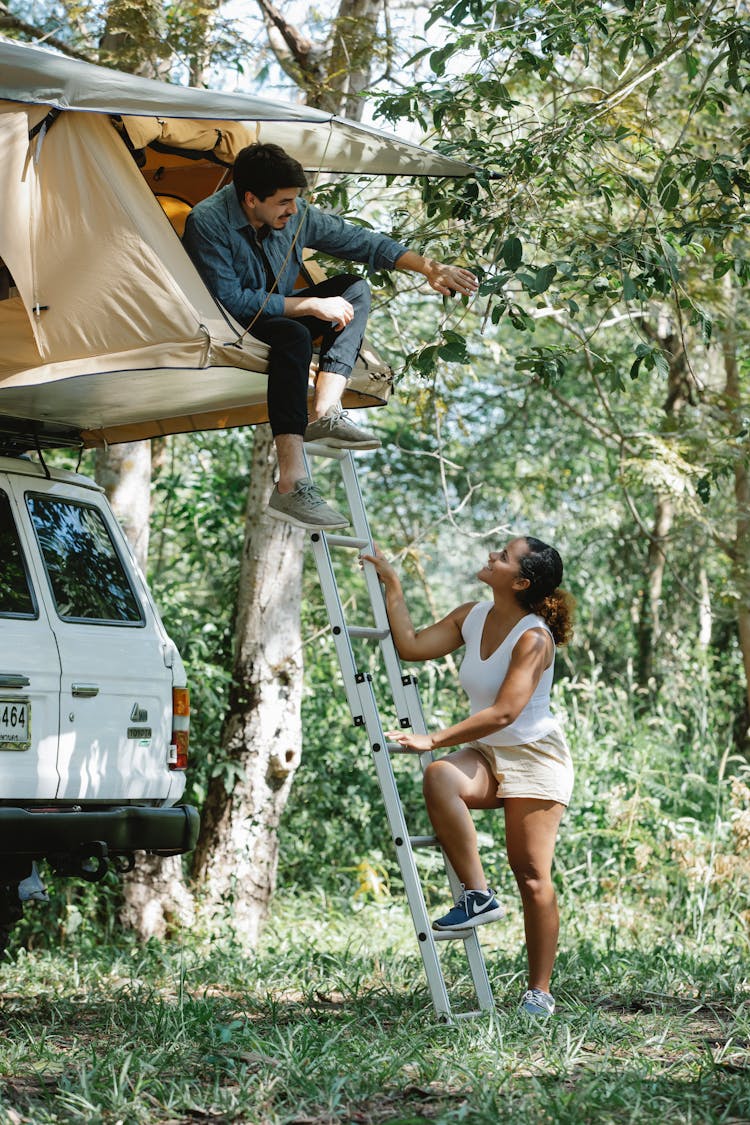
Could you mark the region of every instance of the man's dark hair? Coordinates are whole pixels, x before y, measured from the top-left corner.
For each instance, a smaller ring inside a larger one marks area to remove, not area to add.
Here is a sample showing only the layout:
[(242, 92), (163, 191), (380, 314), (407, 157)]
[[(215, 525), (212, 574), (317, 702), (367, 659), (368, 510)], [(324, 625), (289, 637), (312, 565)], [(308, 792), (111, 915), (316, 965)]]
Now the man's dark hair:
[(241, 150), (235, 161), (233, 173), (233, 180), (238, 199), (241, 203), (248, 191), (262, 201), (280, 189), (295, 188), (304, 189), (308, 186), (305, 173), (300, 163), (277, 145), (269, 143), (265, 144), (252, 144)]

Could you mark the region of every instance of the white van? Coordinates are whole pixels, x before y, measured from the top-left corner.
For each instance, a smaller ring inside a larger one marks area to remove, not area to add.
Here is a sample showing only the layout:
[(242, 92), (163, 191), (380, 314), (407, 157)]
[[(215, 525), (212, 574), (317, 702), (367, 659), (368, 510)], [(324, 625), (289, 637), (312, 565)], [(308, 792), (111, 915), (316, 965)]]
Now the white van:
[(56, 871), (98, 882), (112, 863), (119, 871), (131, 868), (136, 850), (171, 856), (191, 850), (197, 839), (199, 819), (195, 808), (177, 804), (184, 792), (188, 750), (189, 706), (185, 670), (176, 647), (167, 635), (149, 591), (101, 488), (86, 476), (54, 469), (25, 456), (0, 456), (0, 878), (0, 950), (20, 913), (18, 887), (37, 861), (45, 858)]

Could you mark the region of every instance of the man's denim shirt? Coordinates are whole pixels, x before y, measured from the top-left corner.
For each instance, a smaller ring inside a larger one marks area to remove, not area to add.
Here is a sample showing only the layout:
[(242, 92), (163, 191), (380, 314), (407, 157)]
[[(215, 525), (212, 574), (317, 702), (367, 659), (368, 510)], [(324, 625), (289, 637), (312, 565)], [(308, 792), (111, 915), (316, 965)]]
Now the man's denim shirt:
[[(188, 217), (183, 238), (184, 245), (210, 291), (240, 324), (247, 327), (261, 309), (264, 316), (283, 316), (284, 297), (292, 294), (300, 271), (304, 248), (320, 250), (333, 257), (367, 264), (371, 270), (392, 268), (407, 247), (384, 235), (357, 226), (298, 199), (298, 212), (289, 219), (284, 229), (268, 231), (261, 243), (274, 274), (278, 278), (277, 289), (269, 296), (267, 278), (256, 235), (237, 198), (234, 187), (231, 183), (198, 204)], [(289, 254), (290, 247), (301, 224), (304, 228)]]

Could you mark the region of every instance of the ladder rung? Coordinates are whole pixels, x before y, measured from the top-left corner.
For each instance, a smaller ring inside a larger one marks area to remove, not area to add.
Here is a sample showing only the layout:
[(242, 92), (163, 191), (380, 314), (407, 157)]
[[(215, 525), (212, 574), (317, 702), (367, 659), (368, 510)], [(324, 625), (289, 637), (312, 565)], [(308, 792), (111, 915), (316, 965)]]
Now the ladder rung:
[(460, 939), (467, 939), (474, 933), (474, 928), (467, 928), (462, 930), (440, 931), (433, 931), (432, 936), (435, 941), (442, 941)]
[(350, 451), (347, 449), (336, 448), (329, 446), (322, 442), (316, 442), (312, 441), (304, 443), (304, 450), (306, 454), (339, 460), (343, 460)]
[(329, 546), (342, 547), (346, 547), (356, 549), (361, 549), (369, 546), (369, 541), (366, 539), (343, 535), (326, 534), (326, 541)]
[(387, 638), (390, 633), (389, 629), (381, 629), (369, 627), (352, 626), (348, 626), (347, 631), (350, 637), (357, 638), (379, 640)]
[(390, 754), (407, 754), (418, 757), (421, 752), (419, 752), (403, 747), (400, 743), (392, 742), (386, 742), (386, 748)]
[(410, 836), (410, 843), (413, 848), (440, 847), (439, 841), (435, 835), (423, 835), (421, 836)]
[(450, 1017), (454, 1020), (476, 1018), (487, 1014), (487, 1010), (478, 1009), (476, 1010), (457, 1012), (452, 1012)]

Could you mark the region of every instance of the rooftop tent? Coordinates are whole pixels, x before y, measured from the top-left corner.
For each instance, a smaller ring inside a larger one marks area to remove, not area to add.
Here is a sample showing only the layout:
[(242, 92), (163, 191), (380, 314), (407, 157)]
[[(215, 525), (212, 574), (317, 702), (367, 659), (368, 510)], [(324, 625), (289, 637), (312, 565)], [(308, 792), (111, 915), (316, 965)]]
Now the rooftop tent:
[[(235, 154), (254, 139), (279, 142), (309, 170), (420, 175), (467, 175), (472, 168), (386, 133), (303, 106), (168, 85), (61, 57), (45, 50), (0, 40), (0, 255), (11, 283), (0, 295), (0, 430), (33, 429), (51, 443), (81, 437), (85, 444), (134, 440), (170, 433), (266, 421), (266, 346), (246, 335), (212, 297), (187, 256), (165, 212), (178, 228), (185, 211), (229, 179)], [(347, 391), (346, 405), (376, 405), (387, 401), (391, 372), (365, 349)]]

